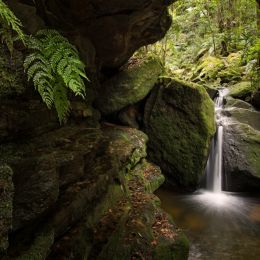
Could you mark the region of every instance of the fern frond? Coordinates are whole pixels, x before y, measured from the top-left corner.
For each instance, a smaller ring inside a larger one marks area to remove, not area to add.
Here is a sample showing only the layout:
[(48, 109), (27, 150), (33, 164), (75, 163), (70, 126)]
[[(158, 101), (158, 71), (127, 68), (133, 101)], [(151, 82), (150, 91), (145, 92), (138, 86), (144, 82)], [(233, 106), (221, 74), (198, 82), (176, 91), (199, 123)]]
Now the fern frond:
[(35, 50), (41, 52), (45, 47), (43, 43), (38, 39), (31, 36), (32, 37), (28, 37), (26, 40), (26, 42), (30, 49)]
[(50, 110), (54, 102), (53, 93), (53, 91), (50, 92), (48, 88), (47, 89), (46, 84), (43, 83), (38, 85), (37, 89), (39, 93), (40, 94), (43, 101), (47, 106)]
[(24, 69), (27, 70), (28, 70), (29, 67), (33, 65), (32, 64), (38, 61), (41, 61), (44, 67), (45, 65), (46, 69), (49, 65), (49, 61), (40, 53), (32, 53), (30, 54), (25, 58), (24, 63)]
[(81, 82), (75, 79), (71, 79), (68, 83), (68, 87), (74, 92), (76, 96), (80, 96), (84, 98), (85, 96), (85, 90), (83, 82)]
[(48, 78), (51, 82), (53, 80), (53, 76), (48, 72), (50, 72), (48, 68), (40, 61), (39, 61), (30, 66), (30, 67), (27, 71), (28, 80), (32, 79), (33, 78), (37, 75), (40, 74), (38, 77), (41, 75), (44, 77)]
[[(14, 14), (5, 3), (1, 0), (0, 1), (0, 23), (2, 27), (3, 28), (7, 30), (13, 30), (8, 32), (9, 36), (7, 38), (6, 34), (2, 39), (7, 45), (8, 49), (12, 54), (13, 47), (13, 43), (17, 38), (22, 41), (25, 46), (25, 35), (22, 30), (22, 24), (21, 22)], [(18, 36), (16, 37), (13, 36), (12, 32), (13, 32)]]
[(64, 122), (69, 112), (69, 101), (67, 95), (67, 89), (71, 90), (74, 94), (85, 98), (85, 88), (84, 79), (88, 80), (84, 70), (85, 66), (83, 62), (80, 61), (77, 49), (64, 37), (54, 30), (42, 30), (37, 33), (35, 38), (30, 39), (28, 42), (29, 49), (33, 49), (33, 53), (27, 56), (24, 63), (24, 67), (27, 72), (28, 80), (32, 79), (35, 87), (48, 107), (50, 109), (53, 103), (56, 109), (60, 123)]
[(64, 122), (69, 113), (70, 109), (70, 103), (67, 97), (67, 93), (66, 88), (65, 88), (60, 84), (56, 84), (54, 88), (53, 94), (54, 102), (55, 107), (57, 112), (60, 123)]
[(50, 62), (53, 69), (53, 70), (57, 70), (57, 67), (61, 60), (63, 59), (64, 55), (63, 53), (64, 49), (65, 48), (61, 47), (60, 48), (56, 50), (50, 58)]

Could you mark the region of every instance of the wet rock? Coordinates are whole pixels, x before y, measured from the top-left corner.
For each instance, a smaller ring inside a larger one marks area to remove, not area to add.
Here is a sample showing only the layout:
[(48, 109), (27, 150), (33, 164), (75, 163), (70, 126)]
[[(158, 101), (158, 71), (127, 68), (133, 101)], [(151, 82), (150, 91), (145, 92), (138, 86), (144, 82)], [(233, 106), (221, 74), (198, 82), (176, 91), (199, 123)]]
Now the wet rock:
[(110, 79), (102, 84), (102, 89), (99, 91), (98, 96), (96, 103), (99, 110), (104, 114), (110, 114), (118, 111), (130, 105), (132, 105), (140, 101), (145, 98), (154, 86), (162, 72), (162, 67), (158, 60), (149, 58), (151, 59), (145, 60), (137, 60), (136, 63), (132, 64), (128, 67), (125, 68), (115, 76)]
[(228, 117), (225, 124), (224, 140), (223, 149), (224, 167), (226, 178), (226, 189), (232, 191), (248, 191), (259, 190), (260, 184), (260, 132), (260, 112), (256, 111), (251, 105), (243, 101), (228, 98), (229, 101), (225, 104), (224, 114)]
[(226, 104), (224, 105), (227, 107), (234, 107), (241, 108), (245, 109), (254, 110), (253, 106), (247, 102), (244, 101), (239, 99), (235, 99), (231, 97), (227, 97), (225, 101)]
[(218, 92), (218, 90), (212, 86), (208, 85), (210, 86), (206, 85), (203, 85), (203, 86), (206, 90), (211, 99), (212, 99), (213, 101), (216, 96)]
[(147, 102), (145, 109), (145, 131), (149, 138), (149, 155), (152, 160), (162, 168), (163, 172), (174, 179), (177, 183), (190, 188), (194, 188), (198, 185), (199, 180), (203, 173), (209, 150), (211, 139), (215, 132), (214, 104), (203, 87), (186, 83), (178, 80), (168, 79), (162, 84), (156, 87), (153, 91)]
[(226, 108), (224, 111), (231, 119), (250, 126), (256, 130), (260, 131), (260, 112), (257, 111), (253, 109), (253, 110), (242, 108), (233, 107), (231, 108)]
[(223, 151), (224, 165), (224, 169), (226, 178), (226, 182), (225, 189), (229, 191), (259, 191), (260, 183), (260, 132), (246, 124), (241, 123), (235, 120), (234, 123), (229, 124), (225, 129)]

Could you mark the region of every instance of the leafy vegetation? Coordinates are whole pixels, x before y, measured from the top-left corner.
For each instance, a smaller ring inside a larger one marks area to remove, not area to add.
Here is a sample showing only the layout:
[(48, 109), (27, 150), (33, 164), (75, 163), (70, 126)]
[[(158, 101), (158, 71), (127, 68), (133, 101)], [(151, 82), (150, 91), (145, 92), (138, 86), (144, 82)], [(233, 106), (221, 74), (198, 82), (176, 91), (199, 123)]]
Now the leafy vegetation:
[(33, 81), (34, 85), (49, 109), (54, 104), (61, 124), (65, 120), (70, 108), (70, 103), (67, 94), (67, 90), (70, 90), (77, 96), (85, 97), (85, 87), (83, 79), (87, 79), (84, 69), (85, 65), (80, 60), (77, 49), (65, 38), (56, 31), (54, 30), (42, 30), (37, 33), (35, 37), (30, 37), (28, 41), (28, 48), (33, 52), (27, 56), (24, 62), (24, 67), (27, 72), (28, 79)]
[(6, 45), (12, 55), (13, 49), (13, 44), (15, 40), (21, 40), (24, 44), (25, 42), (25, 36), (21, 28), (22, 27), (22, 23), (21, 22), (14, 14), (5, 3), (1, 0), (0, 1), (0, 34), (1, 42), (6, 44)]
[[(50, 110), (54, 104), (60, 123), (65, 121), (70, 109), (70, 103), (68, 97), (68, 89), (77, 96), (85, 97), (85, 88), (84, 79), (88, 80), (84, 70), (85, 66), (84, 64), (80, 59), (77, 49), (64, 37), (54, 30), (42, 30), (37, 33), (35, 37), (25, 35), (21, 29), (22, 23), (2, 0), (0, 0), (0, 34), (1, 40), (7, 47), (11, 54), (13, 53), (13, 44), (15, 40), (20, 40), (25, 44), (31, 52), (26, 58), (24, 62), (24, 68), (27, 73), (28, 80), (32, 80), (36, 90), (38, 91), (46, 105)], [(3, 90), (7, 93), (11, 91)]]
[(160, 56), (169, 73), (180, 79), (218, 86), (223, 83), (236, 82), (242, 80), (250, 80), (253, 84), (257, 84), (259, 73), (260, 47), (259, 26), (260, 24), (258, 12), (259, 8), (255, 0), (237, 0), (233, 1), (227, 0), (182, 0), (174, 2), (170, 10), (173, 21), (172, 25), (167, 35), (162, 41), (142, 49), (135, 55), (153, 55)]

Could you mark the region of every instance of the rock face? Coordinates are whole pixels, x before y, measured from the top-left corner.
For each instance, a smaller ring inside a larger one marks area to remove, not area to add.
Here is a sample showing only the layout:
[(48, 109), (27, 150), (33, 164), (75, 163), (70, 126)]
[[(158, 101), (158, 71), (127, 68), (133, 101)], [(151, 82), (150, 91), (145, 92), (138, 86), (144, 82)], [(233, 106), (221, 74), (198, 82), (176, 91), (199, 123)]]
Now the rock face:
[(0, 164), (0, 258), (2, 253), (8, 248), (8, 235), (12, 227), (12, 217), (13, 201), (14, 185), (13, 187), (12, 177), (13, 173), (11, 168), (7, 165), (5, 164)]
[[(112, 256), (118, 257), (122, 254), (131, 257), (137, 253), (136, 245), (147, 250), (146, 255), (155, 255), (154, 259), (160, 259), (156, 252), (158, 247), (163, 246), (172, 254), (181, 255), (183, 259), (187, 258), (188, 250), (188, 244), (186, 239), (180, 231), (175, 228), (168, 216), (158, 208), (158, 199), (151, 193), (163, 183), (164, 179), (158, 167), (144, 160), (146, 156), (146, 149), (147, 135), (135, 129), (110, 125), (105, 125), (100, 129), (74, 125), (48, 132), (38, 137), (21, 139), (19, 143), (7, 143), (1, 145), (0, 163), (10, 165), (13, 176), (4, 174), (1, 167), (0, 185), (3, 185), (7, 193), (2, 194), (0, 188), (1, 208), (1, 214), (0, 225), (4, 226), (0, 234), (0, 253), (7, 254), (9, 258), (36, 259), (97, 259), (115, 259), (106, 257)], [(165, 237), (163, 233), (155, 233), (153, 226), (158, 222), (160, 218), (164, 219), (173, 237)], [(124, 239), (134, 232), (141, 233), (144, 239), (140, 242), (137, 237), (131, 240), (132, 246)], [(8, 252), (4, 251), (8, 245), (7, 236), (12, 223), (12, 232)], [(151, 243), (156, 238), (160, 239), (157, 245), (147, 248), (147, 243)], [(131, 226), (124, 225), (125, 221), (139, 224)], [(15, 188), (13, 199), (12, 192), (13, 183)], [(146, 214), (150, 215), (147, 223)], [(111, 218), (116, 218), (112, 223), (110, 222)], [(114, 244), (115, 237), (119, 243)], [(7, 178), (2, 182), (3, 177)], [(99, 240), (101, 235), (103, 240)], [(96, 233), (99, 228), (100, 232)]]
[(254, 91), (252, 95), (252, 98), (251, 103), (258, 109), (260, 109), (260, 87)]
[[(49, 26), (60, 29), (80, 48), (83, 59), (90, 56), (88, 54), (92, 45), (96, 54), (96, 60), (99, 65), (111, 68), (118, 67), (125, 63), (132, 55), (136, 50), (145, 45), (153, 43), (162, 38), (170, 27), (171, 20), (166, 7), (175, 1), (171, 0), (169, 1), (153, 0), (141, 0), (137, 1), (113, 0), (112, 1), (102, 0), (98, 1), (94, 0), (72, 0), (62, 1), (64, 0), (24, 1), (20, 1), (36, 6), (38, 13)], [(86, 64), (89, 64), (90, 60), (85, 60)]]
[(151, 59), (145, 60), (138, 60), (131, 64), (116, 75), (102, 84), (102, 90), (99, 91), (97, 101), (97, 106), (103, 114), (110, 114), (118, 111), (128, 106), (136, 103), (145, 98), (154, 86), (163, 70), (162, 66), (157, 59)]
[[(226, 177), (226, 189), (230, 191), (259, 191), (260, 183), (260, 113), (252, 108), (245, 107), (244, 103), (238, 102), (233, 102), (235, 106), (231, 106), (233, 103), (228, 102), (224, 112), (229, 118), (225, 127), (223, 151), (224, 163), (224, 169)], [(234, 107), (240, 104), (240, 108)]]
[(168, 79), (162, 84), (155, 88), (147, 102), (145, 110), (145, 131), (149, 137), (149, 155), (151, 159), (161, 167), (164, 172), (174, 179), (177, 183), (190, 188), (194, 188), (198, 185), (200, 177), (202, 176), (206, 162), (211, 140), (215, 132), (214, 105), (210, 98), (203, 87), (196, 85), (192, 85), (173, 79)]

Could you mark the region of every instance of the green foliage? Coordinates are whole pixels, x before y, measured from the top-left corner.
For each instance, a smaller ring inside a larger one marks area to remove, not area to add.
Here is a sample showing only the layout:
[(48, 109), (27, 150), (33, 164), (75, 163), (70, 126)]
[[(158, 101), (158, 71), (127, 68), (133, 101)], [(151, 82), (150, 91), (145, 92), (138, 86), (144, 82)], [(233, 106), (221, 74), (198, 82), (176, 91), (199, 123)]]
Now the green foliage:
[(259, 59), (260, 55), (260, 37), (256, 39), (254, 43), (249, 49), (247, 55), (247, 60), (248, 62), (255, 59)]
[(25, 36), (22, 30), (21, 29), (22, 25), (21, 22), (14, 14), (5, 3), (1, 0), (0, 1), (0, 34), (1, 42), (6, 44), (11, 54), (12, 54), (13, 50), (13, 42), (16, 40), (21, 40), (24, 44), (25, 40)]
[(70, 109), (70, 103), (68, 99), (67, 92), (69, 90), (73, 92), (77, 96), (85, 97), (85, 90), (84, 79), (88, 79), (84, 70), (85, 65), (80, 60), (77, 49), (65, 38), (56, 31), (54, 30), (42, 30), (37, 33), (35, 37), (30, 37), (28, 40), (28, 48), (32, 50), (32, 53), (27, 56), (24, 62), (24, 67), (27, 72), (28, 80), (32, 80), (36, 88), (49, 109), (54, 105), (57, 112), (60, 123), (65, 121)]
[[(256, 41), (258, 33), (257, 30), (257, 6), (255, 0), (179, 0), (174, 3), (169, 10), (173, 21), (172, 25), (165, 38), (161, 41), (153, 45), (145, 47), (138, 55), (155, 55), (161, 57), (168, 72), (175, 77), (188, 81), (192, 81), (205, 83), (205, 81), (215, 86), (232, 81), (238, 81), (242, 79), (255, 78), (256, 72), (256, 64), (253, 66), (244, 66), (253, 59), (257, 59), (258, 54)], [(249, 71), (254, 77), (248, 75)], [(216, 63), (215, 61), (221, 61)]]

